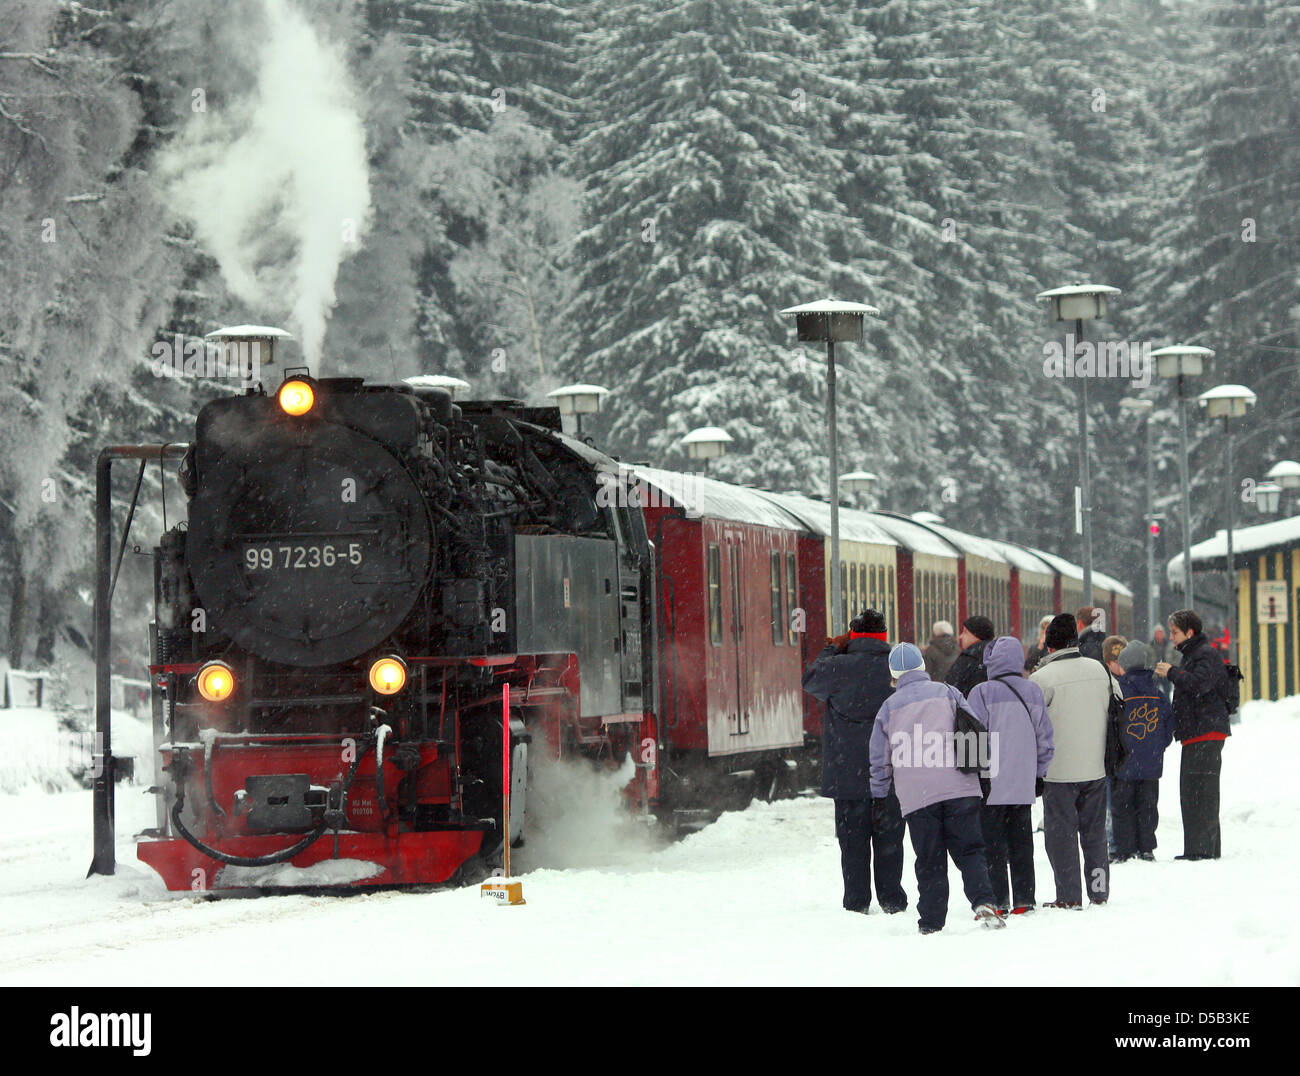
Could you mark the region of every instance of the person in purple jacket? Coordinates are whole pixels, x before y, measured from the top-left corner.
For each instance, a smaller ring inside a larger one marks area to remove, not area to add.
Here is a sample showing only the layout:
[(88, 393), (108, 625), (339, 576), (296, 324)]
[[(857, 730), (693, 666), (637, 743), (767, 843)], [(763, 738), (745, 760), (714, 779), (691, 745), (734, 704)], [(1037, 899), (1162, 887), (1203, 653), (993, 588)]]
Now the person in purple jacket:
[(1148, 648), (1134, 640), (1121, 651), (1118, 661), (1124, 674), (1118, 680), (1124, 695), (1123, 735), (1128, 754), (1115, 774), (1113, 782), (1112, 807), (1115, 848), (1114, 862), (1122, 862), (1134, 857), (1149, 861), (1155, 858), (1159, 784), (1163, 771), (1163, 755), (1173, 739), (1173, 709), (1158, 687), (1154, 671), (1148, 665)]
[(896, 691), (884, 701), (877, 714), (870, 738), (870, 782), (874, 810), (887, 811), (891, 782), (907, 825), (915, 855), (920, 933), (927, 934), (942, 930), (946, 922), (949, 896), (947, 858), (950, 854), (962, 875), (963, 888), (978, 921), (985, 927), (1005, 928), (1005, 922), (995, 909), (979, 822), (980, 790), (978, 776), (957, 770), (954, 726), (957, 705), (966, 701), (957, 688), (933, 682), (925, 672), (923, 654), (914, 644), (900, 643), (889, 652), (889, 670), (896, 679)]
[(1005, 635), (990, 642), (982, 656), (988, 679), (974, 688), (967, 699), (968, 708), (989, 730), (993, 763), (980, 783), (987, 789), (980, 817), (992, 885), (1000, 914), (1023, 914), (1034, 910), (1036, 899), (1031, 807), (1036, 797), (1042, 794), (1043, 782), (1054, 753), (1053, 730), (1040, 687), (1021, 676), (1024, 654), (1018, 639)]

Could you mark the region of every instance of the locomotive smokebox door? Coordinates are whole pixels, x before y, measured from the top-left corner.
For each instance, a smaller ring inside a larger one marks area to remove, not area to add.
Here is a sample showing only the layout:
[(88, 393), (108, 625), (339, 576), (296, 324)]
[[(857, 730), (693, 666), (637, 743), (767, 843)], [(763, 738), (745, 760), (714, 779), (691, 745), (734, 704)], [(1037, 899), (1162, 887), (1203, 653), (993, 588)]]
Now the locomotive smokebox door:
[(305, 774), (279, 774), (275, 775), (250, 775), (246, 781), (247, 800), (248, 804), (247, 825), (250, 830), (269, 832), (303, 831), (311, 829), (313, 824), (312, 812), (306, 801), (311, 779)]

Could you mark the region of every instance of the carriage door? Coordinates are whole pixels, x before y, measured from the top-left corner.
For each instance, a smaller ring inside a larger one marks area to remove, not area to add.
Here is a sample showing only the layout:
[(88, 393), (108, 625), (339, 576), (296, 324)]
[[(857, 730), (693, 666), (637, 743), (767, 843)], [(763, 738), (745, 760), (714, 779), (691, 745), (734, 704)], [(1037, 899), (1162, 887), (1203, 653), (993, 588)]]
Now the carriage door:
[(642, 613), (643, 586), (642, 569), (636, 551), (646, 544), (643, 523), (634, 511), (620, 506), (616, 513), (620, 536), (620, 554), (618, 566), (620, 609), (622, 712), (639, 716), (647, 704), (643, 697), (643, 662)]
[(728, 541), (727, 549), (731, 596), (730, 627), (735, 666), (735, 688), (734, 709), (729, 706), (728, 723), (729, 733), (733, 736), (747, 735), (750, 728), (750, 713), (748, 709), (748, 684), (747, 653), (744, 628), (744, 579), (742, 567), (742, 552), (738, 537)]

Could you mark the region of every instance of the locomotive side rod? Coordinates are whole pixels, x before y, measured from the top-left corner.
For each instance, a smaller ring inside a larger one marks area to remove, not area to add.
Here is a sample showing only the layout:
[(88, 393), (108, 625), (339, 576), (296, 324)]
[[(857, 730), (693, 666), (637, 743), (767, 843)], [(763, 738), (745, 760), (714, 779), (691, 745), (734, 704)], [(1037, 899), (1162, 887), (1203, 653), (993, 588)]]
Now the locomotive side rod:
[[(112, 463), (120, 459), (163, 461), (182, 458), (189, 447), (185, 444), (143, 444), (105, 447), (98, 455), (96, 466), (96, 545), (94, 627), (96, 739), (94, 758), (93, 799), (94, 852), (88, 874), (115, 874), (115, 843), (114, 762), (111, 746), (111, 604), (113, 576), (112, 507)], [(131, 510), (132, 517), (139, 490), (137, 484)]]

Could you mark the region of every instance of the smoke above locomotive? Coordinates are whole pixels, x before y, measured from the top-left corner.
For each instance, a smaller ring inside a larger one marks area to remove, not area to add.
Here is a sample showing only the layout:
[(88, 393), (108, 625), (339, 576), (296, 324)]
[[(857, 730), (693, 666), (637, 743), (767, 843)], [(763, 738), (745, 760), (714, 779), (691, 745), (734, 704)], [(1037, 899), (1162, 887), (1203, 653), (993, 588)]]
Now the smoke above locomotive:
[[(276, 318), (287, 317), (298, 333), (307, 365), (318, 372), (328, 319), (336, 301), (335, 284), (341, 262), (361, 247), (371, 216), (370, 170), (359, 97), (341, 48), (314, 26), (302, 10), (285, 0), (256, 0), (226, 24), (239, 29), (239, 42), (231, 42), (211, 94), (196, 88), (189, 125), (163, 153), (159, 164), (172, 208), (192, 223), (199, 240), (219, 265), (224, 282), (241, 301)], [(247, 26), (261, 22), (261, 33), (249, 34)], [(250, 37), (261, 43), (253, 50), (246, 47)]]

